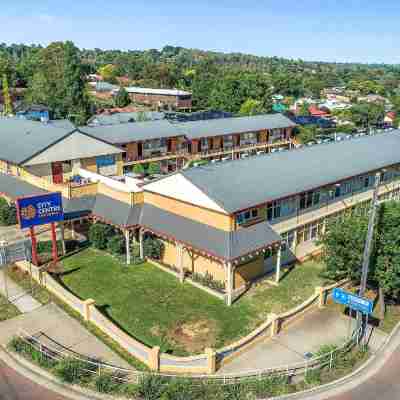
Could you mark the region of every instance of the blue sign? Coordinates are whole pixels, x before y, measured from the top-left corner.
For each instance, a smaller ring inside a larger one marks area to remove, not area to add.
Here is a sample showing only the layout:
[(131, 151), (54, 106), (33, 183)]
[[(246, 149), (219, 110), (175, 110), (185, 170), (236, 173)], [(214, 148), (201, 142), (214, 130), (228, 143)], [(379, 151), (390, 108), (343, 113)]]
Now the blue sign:
[(34, 226), (46, 224), (54, 222), (62, 221), (64, 218), (61, 193), (58, 192), (52, 193), (30, 197), (26, 197), (17, 199), (17, 213), (21, 229), (33, 227)]
[(354, 310), (362, 312), (364, 314), (371, 314), (373, 310), (373, 301), (353, 294), (344, 290), (339, 288), (335, 288), (332, 295), (333, 299), (336, 303), (342, 304), (347, 306)]
[(96, 157), (96, 163), (97, 167), (105, 167), (115, 165), (115, 156), (113, 155), (102, 155), (104, 156), (100, 156)]

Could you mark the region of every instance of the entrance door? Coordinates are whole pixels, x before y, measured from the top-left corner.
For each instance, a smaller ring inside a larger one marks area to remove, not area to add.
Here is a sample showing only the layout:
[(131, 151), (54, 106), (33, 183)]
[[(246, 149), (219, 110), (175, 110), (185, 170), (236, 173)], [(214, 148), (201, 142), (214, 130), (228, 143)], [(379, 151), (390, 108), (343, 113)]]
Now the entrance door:
[(63, 182), (63, 170), (62, 163), (60, 162), (53, 162), (52, 165), (52, 173), (53, 183), (56, 184), (62, 184)]

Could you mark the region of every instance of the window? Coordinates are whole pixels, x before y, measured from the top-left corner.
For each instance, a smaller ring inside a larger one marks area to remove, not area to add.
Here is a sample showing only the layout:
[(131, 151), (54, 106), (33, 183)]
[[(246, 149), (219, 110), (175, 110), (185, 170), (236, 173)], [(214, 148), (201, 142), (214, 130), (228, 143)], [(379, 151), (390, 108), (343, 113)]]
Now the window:
[(300, 195), (300, 209), (306, 209), (311, 207), (314, 205), (318, 204), (320, 201), (320, 194), (319, 190), (314, 192), (310, 191), (311, 192), (304, 193)]
[(273, 219), (280, 218), (281, 214), (281, 203), (278, 201), (277, 201), (270, 203), (267, 207), (267, 220), (270, 221)]
[(259, 210), (257, 208), (253, 208), (255, 209), (247, 210), (236, 215), (236, 221), (239, 225), (244, 224), (248, 222), (258, 218), (259, 214)]
[(341, 196), (341, 185), (339, 184), (335, 186), (335, 198), (336, 198)]

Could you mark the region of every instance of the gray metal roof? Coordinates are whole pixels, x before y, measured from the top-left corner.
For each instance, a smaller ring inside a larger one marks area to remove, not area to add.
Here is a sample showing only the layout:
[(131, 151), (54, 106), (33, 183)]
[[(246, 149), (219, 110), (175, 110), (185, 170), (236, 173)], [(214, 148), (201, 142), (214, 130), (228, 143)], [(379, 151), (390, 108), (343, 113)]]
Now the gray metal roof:
[(226, 135), (236, 133), (242, 133), (270, 129), (293, 127), (297, 125), (282, 114), (267, 114), (256, 116), (240, 117), (224, 118), (204, 120), (186, 122), (177, 124), (189, 139), (211, 136)]
[(141, 210), (139, 221), (139, 225), (149, 229), (158, 234), (173, 238), (196, 249), (204, 251), (218, 258), (226, 260), (232, 260), (281, 241), (280, 237), (266, 222), (232, 232), (227, 232), (193, 220), (185, 218), (148, 204), (144, 204)]
[(52, 121), (45, 123), (18, 118), (0, 118), (0, 159), (19, 164), (35, 155), (54, 143), (60, 140), (75, 130), (73, 124), (66, 120)]
[(178, 96), (187, 95), (191, 95), (192, 93), (191, 92), (175, 89), (158, 89), (150, 88), (136, 87), (132, 86), (130, 87), (125, 87), (125, 90), (129, 93), (143, 94), (156, 95)]
[(39, 195), (47, 193), (46, 191), (28, 183), (21, 180), (13, 176), (2, 173), (0, 173), (0, 193), (3, 194), (12, 199), (15, 200), (19, 197), (25, 197), (35, 195)]
[(188, 169), (181, 172), (184, 176), (227, 211), (232, 212), (241, 210), (270, 201), (306, 191), (394, 164), (400, 163), (400, 130), (386, 133), (327, 144), (316, 145), (296, 150), (251, 157), (243, 160), (238, 160)]
[(88, 125), (91, 126), (98, 126), (117, 125), (123, 123), (147, 121), (161, 120), (165, 118), (165, 114), (161, 112), (153, 111), (144, 111), (142, 112), (119, 112), (111, 114), (102, 114), (94, 116), (89, 120)]
[(180, 131), (176, 124), (172, 124), (166, 120), (157, 120), (153, 121), (149, 121), (129, 123), (107, 126), (90, 126), (80, 127), (79, 130), (92, 136), (114, 144), (122, 144), (137, 141), (141, 141), (153, 139), (162, 138), (181, 136), (185, 134)]

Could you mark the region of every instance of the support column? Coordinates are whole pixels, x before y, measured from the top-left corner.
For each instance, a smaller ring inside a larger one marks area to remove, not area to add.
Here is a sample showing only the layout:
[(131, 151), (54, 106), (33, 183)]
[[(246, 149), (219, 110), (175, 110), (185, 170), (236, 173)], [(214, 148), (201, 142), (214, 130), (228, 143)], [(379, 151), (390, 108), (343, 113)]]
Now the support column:
[(206, 356), (207, 354), (207, 373), (210, 374), (214, 374), (216, 371), (216, 353), (214, 349), (210, 348), (206, 348), (205, 351)]
[(227, 276), (226, 295), (226, 304), (229, 306), (233, 305), (232, 304), (233, 284), (233, 275), (232, 264), (229, 262), (225, 264), (225, 265)]
[(62, 255), (65, 256), (67, 251), (66, 250), (65, 235), (65, 231), (64, 222), (61, 222), (59, 225), (61, 239), (62, 249)]
[(291, 250), (294, 255), (296, 254), (297, 240), (297, 229), (296, 229), (293, 231), (294, 233), (293, 239), (292, 246)]
[(180, 282), (183, 283), (184, 281), (185, 273), (184, 275), (183, 256), (183, 248), (182, 244), (178, 243), (176, 243), (177, 257), (177, 265), (180, 275)]
[(86, 321), (90, 321), (90, 308), (95, 305), (95, 300), (91, 299), (86, 299), (88, 300), (83, 301), (83, 305), (84, 311), (83, 309), (84, 315), (84, 320)]
[(76, 238), (76, 234), (74, 226), (74, 221), (71, 221), (71, 238), (75, 240)]
[(126, 264), (131, 264), (131, 260), (130, 243), (130, 233), (128, 229), (126, 230), (125, 231), (125, 236), (126, 254)]
[(277, 252), (276, 263), (276, 273), (275, 282), (278, 283), (279, 283), (280, 279), (281, 265), (281, 249), (280, 245)]
[(143, 261), (144, 257), (144, 253), (143, 242), (143, 237), (144, 233), (143, 230), (140, 229), (139, 232), (139, 241), (140, 253), (140, 257)]
[(55, 223), (51, 223), (51, 229), (52, 247), (52, 252), (53, 262), (56, 263), (58, 262), (58, 253), (57, 242), (56, 227)]

